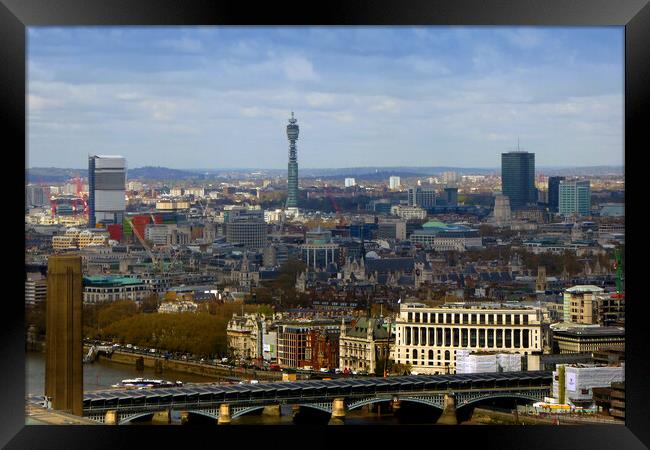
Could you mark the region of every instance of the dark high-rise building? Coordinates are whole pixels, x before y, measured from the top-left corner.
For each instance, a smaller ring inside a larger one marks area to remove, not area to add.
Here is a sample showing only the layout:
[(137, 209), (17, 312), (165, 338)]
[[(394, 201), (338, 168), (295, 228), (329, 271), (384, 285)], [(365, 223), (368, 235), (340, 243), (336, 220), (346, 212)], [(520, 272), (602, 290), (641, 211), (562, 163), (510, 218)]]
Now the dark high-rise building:
[(565, 177), (559, 176), (548, 177), (548, 205), (549, 209), (553, 212), (558, 212), (559, 206), (559, 186), (561, 181), (565, 180)]
[(445, 188), (444, 189), (444, 195), (447, 206), (454, 206), (454, 207), (458, 205), (458, 188), (456, 187), (447, 187)]
[(521, 151), (514, 151), (512, 152), (502, 153), (502, 191), (510, 200), (511, 209), (518, 209), (530, 204), (536, 204), (537, 200), (537, 190), (535, 186), (535, 154)]
[(88, 200), (89, 218), (88, 227), (95, 228), (97, 224), (122, 224), (126, 205), (125, 197), (126, 173), (126, 162), (123, 156), (100, 156), (94, 155), (89, 157), (88, 173), (89, 181), (89, 196)]
[(46, 312), (46, 347), (45, 394), (50, 400), (53, 409), (69, 412), (79, 416), (83, 415), (82, 324), (82, 258), (77, 255), (53, 256), (48, 257)]
[(287, 128), (287, 135), (290, 144), (289, 149), (288, 176), (288, 192), (286, 204), (286, 208), (298, 208), (298, 170), (297, 155), (296, 140), (298, 139), (299, 131), (299, 127), (297, 124), (297, 119), (294, 118), (294, 114), (292, 111)]

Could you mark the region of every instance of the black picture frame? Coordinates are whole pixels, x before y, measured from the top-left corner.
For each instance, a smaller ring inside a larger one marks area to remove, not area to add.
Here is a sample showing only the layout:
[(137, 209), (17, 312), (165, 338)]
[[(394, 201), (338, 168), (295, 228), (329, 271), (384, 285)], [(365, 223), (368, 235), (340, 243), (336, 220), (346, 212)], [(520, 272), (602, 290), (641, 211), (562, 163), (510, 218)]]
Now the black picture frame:
[[(599, 425), (575, 427), (428, 427), (328, 427), (324, 428), (278, 427), (200, 427), (25, 426), (25, 348), (23, 291), (10, 275), (5, 277), (13, 295), (5, 295), (0, 349), (4, 375), (0, 385), (1, 422), (0, 445), (10, 448), (137, 448), (176, 447), (194, 445), (274, 446), (287, 445), (291, 447), (336, 446), (351, 447), (429, 445), (451, 445), (482, 448), (647, 448), (650, 444), (649, 336), (644, 311), (647, 300), (641, 292), (640, 273), (632, 249), (642, 242), (641, 233), (634, 230), (644, 221), (632, 218), (641, 214), (640, 189), (632, 186), (642, 181), (642, 154), (647, 147), (648, 105), (650, 86), (650, 7), (647, 0), (525, 0), (365, 1), (339, 0), (310, 4), (306, 2), (247, 2), (194, 0), (190, 1), (150, 0), (136, 2), (124, 0), (0, 0), (0, 125), (3, 129), (4, 155), (20, 158), (21, 150), (26, 152), (26, 65), (26, 26), (99, 25), (455, 25), (625, 26), (625, 176), (627, 184), (625, 200), (627, 240), (633, 244), (626, 247), (626, 292), (628, 298), (626, 362), (626, 426)], [(10, 213), (4, 228), (7, 243), (16, 241), (16, 246), (4, 251), (8, 269), (20, 271), (20, 264), (14, 262), (25, 256), (17, 236), (21, 234), (17, 218)], [(5, 171), (17, 188), (23, 175), (7, 166)], [(12, 191), (16, 213), (23, 210), (22, 199)]]

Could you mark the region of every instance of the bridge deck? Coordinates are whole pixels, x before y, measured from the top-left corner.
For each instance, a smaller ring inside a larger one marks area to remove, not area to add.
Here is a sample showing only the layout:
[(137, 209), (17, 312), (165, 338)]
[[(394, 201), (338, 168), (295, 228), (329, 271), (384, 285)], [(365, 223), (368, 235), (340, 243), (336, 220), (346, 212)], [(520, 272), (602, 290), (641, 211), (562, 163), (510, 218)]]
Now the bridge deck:
[(337, 397), (382, 396), (398, 395), (402, 393), (497, 390), (528, 389), (548, 387), (552, 384), (552, 371), (532, 371), (528, 372), (404, 376), (381, 378), (348, 378), (332, 380), (315, 380), (234, 385), (195, 385), (173, 388), (161, 388), (142, 390), (120, 389), (89, 392), (84, 394), (84, 409), (86, 413), (111, 409), (127, 409), (154, 408), (166, 405), (203, 405), (224, 403), (239, 404), (249, 404), (280, 403), (289, 400), (301, 399), (312, 401), (318, 398), (325, 399)]

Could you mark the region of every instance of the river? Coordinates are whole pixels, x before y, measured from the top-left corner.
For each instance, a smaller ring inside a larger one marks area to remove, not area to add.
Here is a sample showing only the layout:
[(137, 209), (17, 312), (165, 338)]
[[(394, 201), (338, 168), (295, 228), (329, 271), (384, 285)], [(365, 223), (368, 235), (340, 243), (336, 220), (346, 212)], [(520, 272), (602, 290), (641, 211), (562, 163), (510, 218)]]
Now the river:
[[(139, 377), (181, 381), (185, 383), (196, 382), (201, 383), (220, 381), (215, 377), (208, 377), (189, 373), (167, 370), (162, 374), (155, 374), (154, 368), (146, 368), (142, 371), (137, 371), (134, 365), (130, 365), (112, 362), (101, 357), (94, 363), (83, 364), (84, 386), (84, 391), (90, 391), (107, 388), (123, 379)], [(45, 353), (35, 352), (26, 352), (26, 395), (44, 396), (45, 364)]]

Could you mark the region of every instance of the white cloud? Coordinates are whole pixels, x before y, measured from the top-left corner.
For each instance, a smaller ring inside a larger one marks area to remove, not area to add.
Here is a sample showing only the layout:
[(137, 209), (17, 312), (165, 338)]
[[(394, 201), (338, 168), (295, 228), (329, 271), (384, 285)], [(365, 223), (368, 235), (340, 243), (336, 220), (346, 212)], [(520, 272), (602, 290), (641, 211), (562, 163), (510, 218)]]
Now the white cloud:
[(328, 106), (334, 105), (336, 101), (336, 96), (332, 94), (318, 92), (308, 93), (305, 98), (309, 106), (315, 107)]
[(315, 81), (319, 79), (318, 75), (314, 70), (312, 63), (306, 58), (295, 56), (284, 58), (283, 65), (284, 73), (287, 78), (292, 81)]

